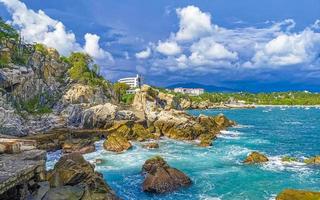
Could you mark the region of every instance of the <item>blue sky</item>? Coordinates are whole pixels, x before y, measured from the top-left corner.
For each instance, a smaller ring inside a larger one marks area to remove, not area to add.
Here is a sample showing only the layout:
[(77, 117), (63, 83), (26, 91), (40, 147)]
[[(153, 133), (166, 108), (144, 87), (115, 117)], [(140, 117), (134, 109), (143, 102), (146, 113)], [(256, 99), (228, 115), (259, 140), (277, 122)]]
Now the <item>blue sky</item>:
[(320, 9), (320, 0), (306, 0), (302, 1), (294, 0), (207, 0), (189, 1), (179, 0), (175, 1), (125, 0), (119, 1), (91, 0), (26, 0), (22, 1), (14, 0), (0, 0), (0, 15), (6, 20), (19, 28), (27, 41), (32, 42), (41, 42), (59, 49), (62, 54), (67, 54), (74, 50), (88, 52), (100, 64), (105, 77), (114, 81), (123, 76), (133, 75), (137, 73), (143, 74), (147, 83), (159, 86), (164, 86), (176, 83), (187, 82), (194, 82), (210, 85), (215, 85), (253, 91), (288, 90), (320, 90)]

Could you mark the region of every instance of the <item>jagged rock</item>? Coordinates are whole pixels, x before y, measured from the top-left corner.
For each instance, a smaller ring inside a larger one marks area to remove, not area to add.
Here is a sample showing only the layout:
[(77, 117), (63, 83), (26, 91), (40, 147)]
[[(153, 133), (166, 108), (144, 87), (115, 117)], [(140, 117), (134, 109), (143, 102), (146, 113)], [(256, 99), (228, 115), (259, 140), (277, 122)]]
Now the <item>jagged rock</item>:
[(307, 191), (301, 190), (286, 189), (281, 192), (281, 193), (277, 195), (276, 200), (319, 200), (320, 198), (320, 192)]
[(73, 84), (65, 93), (62, 98), (62, 101), (65, 103), (76, 104), (83, 103), (102, 104), (103, 104), (110, 101), (110, 100), (102, 90), (101, 88), (94, 88), (90, 86), (86, 85), (78, 84)]
[(83, 154), (94, 152), (95, 151), (95, 147), (94, 142), (93, 140), (83, 139), (74, 139), (72, 140), (67, 141), (62, 145), (62, 149), (64, 153), (80, 152), (78, 153)]
[(192, 182), (190, 178), (188, 177), (182, 172), (174, 168), (171, 168), (162, 157), (155, 157), (150, 159), (145, 162), (142, 168), (143, 173), (147, 174), (143, 183), (143, 191), (147, 192), (156, 193), (162, 193), (171, 192), (178, 189), (182, 187), (190, 186)]
[(120, 110), (116, 113), (115, 120), (136, 120), (137, 118), (134, 112), (129, 110)]
[(112, 134), (119, 135), (129, 140), (133, 140), (144, 141), (150, 139), (156, 139), (156, 135), (152, 134), (148, 128), (141, 124), (137, 121), (130, 121), (122, 120), (124, 121), (120, 121), (114, 122), (114, 125), (110, 128), (108, 130), (109, 133)]
[(151, 142), (151, 143), (144, 144), (143, 147), (149, 149), (155, 149), (159, 148), (159, 144), (155, 142)]
[(258, 152), (252, 152), (244, 161), (245, 164), (249, 164), (262, 163), (269, 161), (267, 157), (264, 155)]
[(111, 126), (113, 121), (116, 117), (118, 109), (118, 107), (117, 106), (110, 103), (106, 103), (106, 104), (94, 106), (83, 111), (82, 121), (81, 123), (83, 128), (107, 128)]
[[(66, 194), (70, 194), (72, 197), (76, 194), (80, 194), (80, 190), (82, 192), (80, 196), (82, 200), (96, 199), (99, 200), (114, 200), (119, 199), (115, 194), (113, 190), (105, 183), (101, 174), (94, 171), (94, 166), (84, 159), (80, 153), (72, 153), (63, 156), (55, 165), (53, 170), (48, 174), (48, 179), (50, 183), (51, 188), (58, 188), (57, 190), (53, 189), (54, 190), (50, 189), (48, 193), (51, 194), (58, 190), (62, 194), (66, 192)], [(67, 188), (67, 191), (61, 191), (61, 188), (65, 188), (67, 186), (72, 188)], [(73, 191), (77, 191), (76, 193)]]
[(112, 134), (107, 138), (103, 144), (104, 148), (109, 151), (120, 152), (126, 151), (132, 147), (131, 143), (124, 137), (120, 135)]
[(316, 157), (312, 157), (304, 160), (304, 163), (309, 164), (320, 164), (320, 156), (314, 156)]

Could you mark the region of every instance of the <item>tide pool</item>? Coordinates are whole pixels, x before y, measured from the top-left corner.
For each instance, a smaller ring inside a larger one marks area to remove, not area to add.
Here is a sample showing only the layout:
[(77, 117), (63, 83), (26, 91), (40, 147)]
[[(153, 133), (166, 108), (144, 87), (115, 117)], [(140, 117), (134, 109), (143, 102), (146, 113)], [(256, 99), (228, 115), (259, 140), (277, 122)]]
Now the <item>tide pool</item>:
[[(257, 108), (246, 110), (194, 110), (189, 112), (194, 115), (204, 114), (208, 115), (225, 114), (228, 118), (236, 121), (238, 125), (225, 131), (213, 142), (213, 146), (208, 148), (197, 147), (193, 142), (181, 142), (165, 138), (159, 141), (160, 148), (153, 150), (143, 149), (141, 143), (133, 143), (133, 149), (121, 154), (114, 153), (105, 151), (102, 146), (102, 141), (96, 144), (97, 148), (96, 152), (84, 155), (86, 159), (93, 163), (97, 158), (105, 161), (96, 167), (97, 171), (102, 172), (106, 181), (116, 192), (118, 196), (124, 199), (154, 200), (163, 199), (185, 200), (190, 199), (203, 199), (242, 200), (246, 199), (253, 200), (273, 199), (283, 189), (290, 188), (320, 191), (320, 166), (308, 166), (300, 162), (286, 163), (281, 162), (281, 156), (292, 156), (302, 159), (320, 154), (320, 110), (316, 108), (311, 108), (307, 110), (303, 108)], [(192, 179), (193, 185), (170, 194), (162, 195), (154, 195), (143, 193), (141, 187), (143, 180), (141, 173), (141, 168), (146, 159), (159, 154), (173, 167), (180, 169)], [(258, 151), (267, 155), (271, 159), (268, 163), (261, 165), (245, 165), (241, 163), (251, 151)], [(48, 154), (48, 167), (52, 167), (54, 162), (58, 159), (60, 152)]]

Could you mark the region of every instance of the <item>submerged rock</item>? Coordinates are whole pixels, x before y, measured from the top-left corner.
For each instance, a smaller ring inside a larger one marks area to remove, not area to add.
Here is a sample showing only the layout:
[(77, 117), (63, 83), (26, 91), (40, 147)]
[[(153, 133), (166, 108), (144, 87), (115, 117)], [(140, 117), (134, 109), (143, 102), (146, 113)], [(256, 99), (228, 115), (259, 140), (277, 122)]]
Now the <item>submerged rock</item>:
[(286, 189), (281, 192), (281, 193), (277, 195), (276, 200), (319, 200), (320, 198), (320, 192), (307, 191), (301, 190)]
[(109, 151), (120, 152), (126, 151), (132, 147), (131, 143), (124, 137), (120, 135), (112, 134), (107, 138), (103, 144), (104, 148)]
[(312, 157), (304, 160), (304, 163), (309, 164), (320, 164), (320, 156), (314, 156), (316, 157)]
[(204, 147), (212, 146), (212, 141), (215, 137), (216, 139), (216, 136), (208, 134), (203, 134), (199, 136), (200, 141), (199, 146)]
[(155, 142), (151, 142), (151, 143), (144, 144), (143, 147), (149, 149), (154, 149), (159, 148), (159, 144)]
[(269, 161), (267, 157), (264, 155), (258, 152), (252, 152), (244, 161), (245, 164), (263, 163)]
[(171, 192), (180, 188), (188, 186), (192, 183), (191, 179), (182, 172), (177, 169), (173, 168), (170, 167), (163, 158), (157, 156), (146, 161), (143, 166), (142, 170), (146, 175), (145, 179), (143, 183), (143, 191), (147, 192), (156, 193), (162, 193)]
[(297, 162), (298, 160), (298, 159), (293, 157), (285, 156), (286, 157), (282, 157), (281, 160), (283, 162)]
[(47, 178), (50, 184), (51, 188), (47, 194), (44, 199), (76, 199), (87, 200), (91, 199), (102, 200), (114, 200), (119, 199), (115, 194), (113, 190), (105, 183), (101, 174), (94, 171), (94, 166), (84, 159), (80, 153), (72, 153), (61, 157), (59, 161), (55, 164), (54, 169), (48, 173)]

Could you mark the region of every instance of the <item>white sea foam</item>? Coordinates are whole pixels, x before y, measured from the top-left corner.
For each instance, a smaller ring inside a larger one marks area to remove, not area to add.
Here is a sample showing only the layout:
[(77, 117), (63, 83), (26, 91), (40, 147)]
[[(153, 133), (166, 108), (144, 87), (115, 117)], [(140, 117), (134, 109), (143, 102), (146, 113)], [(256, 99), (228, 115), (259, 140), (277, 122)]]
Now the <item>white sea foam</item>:
[(237, 124), (237, 125), (232, 128), (234, 128), (238, 129), (247, 128), (252, 128), (255, 126), (251, 125), (247, 125)]
[(281, 155), (283, 156), (274, 156), (268, 157), (269, 159), (269, 161), (261, 166), (264, 170), (275, 171), (286, 171), (299, 172), (299, 175), (303, 176), (309, 174), (310, 172), (310, 170), (306, 164), (301, 162), (285, 162), (280, 159), (286, 155)]
[(222, 133), (218, 135), (218, 138), (231, 139), (240, 139), (240, 135), (244, 134), (243, 133), (238, 131), (230, 131), (224, 130), (220, 132)]
[(199, 199), (202, 200), (220, 200), (222, 199), (218, 197), (214, 197), (206, 195), (201, 194), (200, 196), (199, 194)]

